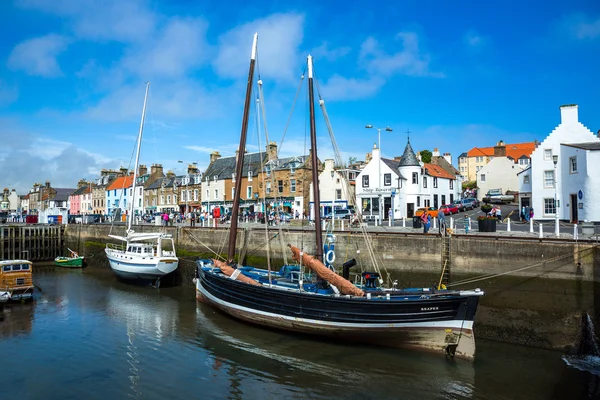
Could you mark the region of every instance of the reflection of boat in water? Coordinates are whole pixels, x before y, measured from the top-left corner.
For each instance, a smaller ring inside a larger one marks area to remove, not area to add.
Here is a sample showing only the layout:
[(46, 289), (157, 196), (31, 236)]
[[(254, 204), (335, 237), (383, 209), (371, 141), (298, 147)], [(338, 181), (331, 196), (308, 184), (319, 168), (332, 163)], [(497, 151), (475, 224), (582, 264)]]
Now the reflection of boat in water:
[(27, 300), (32, 298), (34, 290), (32, 270), (33, 266), (32, 262), (25, 260), (4, 260), (0, 262), (0, 302)]
[[(337, 387), (339, 398), (433, 398), (435, 394), (453, 398), (461, 397), (468, 398), (473, 389), (475, 369), (471, 364), (417, 352), (391, 352), (384, 348), (368, 348), (352, 347), (339, 343), (318, 341), (304, 335), (293, 335), (275, 330), (268, 330), (248, 324), (241, 324), (223, 314), (214, 311), (203, 303), (197, 303), (196, 318), (198, 333), (198, 344), (209, 351), (211, 355), (206, 365), (216, 371), (226, 368), (231, 380), (242, 379), (244, 375), (252, 374), (275, 380), (280, 384), (293, 388), (297, 395), (306, 398), (331, 396), (331, 387)], [(374, 376), (377, 376), (377, 389), (372, 388)], [(345, 393), (351, 392), (353, 396), (342, 396), (345, 387)], [(398, 385), (400, 379), (404, 384)], [(238, 372), (237, 378), (233, 372)]]
[(33, 324), (35, 303), (31, 302), (25, 302), (23, 303), (17, 303), (0, 306), (0, 337), (11, 337), (31, 333)]

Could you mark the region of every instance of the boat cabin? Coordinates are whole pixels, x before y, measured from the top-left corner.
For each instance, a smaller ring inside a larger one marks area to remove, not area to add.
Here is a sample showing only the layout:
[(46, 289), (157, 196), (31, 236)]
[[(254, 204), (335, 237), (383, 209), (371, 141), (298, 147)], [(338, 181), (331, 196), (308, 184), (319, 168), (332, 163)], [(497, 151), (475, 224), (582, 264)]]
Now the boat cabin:
[(145, 256), (154, 256), (155, 254), (154, 250), (154, 246), (150, 244), (138, 243), (130, 243), (127, 247), (126, 253), (133, 254), (135, 254)]
[(32, 262), (25, 260), (4, 260), (0, 262), (0, 302), (4, 302), (10, 300), (20, 300), (27, 299), (32, 297), (34, 288), (32, 270)]

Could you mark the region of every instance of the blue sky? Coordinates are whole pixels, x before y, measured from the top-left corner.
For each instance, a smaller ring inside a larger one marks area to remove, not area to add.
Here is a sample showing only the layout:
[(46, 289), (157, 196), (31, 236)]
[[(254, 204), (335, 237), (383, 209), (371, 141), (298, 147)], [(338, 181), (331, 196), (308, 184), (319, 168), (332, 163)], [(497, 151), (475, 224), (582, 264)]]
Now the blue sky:
[[(377, 140), (377, 131), (364, 129), (366, 124), (395, 129), (381, 134), (383, 156), (402, 155), (409, 129), (415, 150), (438, 148), (456, 157), (474, 146), (492, 146), (499, 140), (510, 142), (541, 140), (560, 122), (559, 105), (578, 103), (580, 121), (596, 133), (600, 126), (600, 1), (506, 1), (499, 5), (478, 1), (447, 2), (309, 1), (216, 2), (144, 0), (13, 0), (0, 3), (0, 184), (25, 192), (35, 182), (51, 181), (54, 187), (74, 187), (78, 179), (96, 176), (101, 168), (128, 167), (138, 129), (146, 80), (152, 83), (140, 160), (147, 164), (157, 163), (182, 174), (182, 160), (206, 167), (213, 149), (228, 157), (237, 150), (252, 33), (259, 32), (259, 68), (264, 87), (269, 139), (280, 143), (289, 117), (290, 122), (281, 149), (281, 155), (306, 153), (306, 96), (302, 90), (290, 119), (294, 98), (308, 53), (313, 54), (317, 79), (344, 161), (353, 156), (362, 160)], [(318, 115), (319, 155), (323, 159), (333, 155), (322, 118)], [(255, 121), (252, 117), (248, 148), (253, 151), (259, 145)]]

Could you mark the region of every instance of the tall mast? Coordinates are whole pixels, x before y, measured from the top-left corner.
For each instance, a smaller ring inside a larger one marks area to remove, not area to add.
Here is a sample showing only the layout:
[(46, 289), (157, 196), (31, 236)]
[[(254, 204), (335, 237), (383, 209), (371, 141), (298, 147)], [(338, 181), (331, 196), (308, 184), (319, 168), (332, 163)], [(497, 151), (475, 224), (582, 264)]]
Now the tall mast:
[(252, 89), (257, 47), (258, 34), (256, 32), (254, 35), (251, 56), (244, 108), (239, 147), (237, 154), (235, 180), (235, 188), (231, 218), (231, 223), (229, 235), (228, 252), (227, 263), (229, 264), (234, 261), (238, 222), (238, 214), (240, 199), (243, 167), (249, 116)]
[(323, 247), (321, 226), (320, 205), (320, 198), (318, 174), (317, 142), (316, 135), (314, 101), (313, 82), (313, 70), (312, 57), (310, 54), (307, 58), (308, 64), (308, 77), (309, 99), (310, 121), (311, 156), (311, 161), (313, 189), (315, 220), (315, 232), (316, 252), (315, 256), (321, 261), (323, 261)]
[(128, 227), (127, 231), (130, 232), (131, 230), (132, 221), (134, 216), (135, 201), (136, 193), (136, 186), (137, 172), (138, 168), (142, 137), (143, 130), (146, 110), (147, 100), (149, 89), (150, 82), (146, 82), (146, 88), (141, 119), (138, 137), (136, 155), (134, 167), (134, 171), (132, 188), (131, 211), (128, 220)]

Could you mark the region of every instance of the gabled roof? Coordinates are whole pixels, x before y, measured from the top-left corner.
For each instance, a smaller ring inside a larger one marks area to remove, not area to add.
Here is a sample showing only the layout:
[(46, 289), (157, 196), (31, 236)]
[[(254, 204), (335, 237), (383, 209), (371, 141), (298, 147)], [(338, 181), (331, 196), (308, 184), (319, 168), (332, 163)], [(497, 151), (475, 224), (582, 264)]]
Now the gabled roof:
[[(505, 144), (506, 152), (506, 156), (514, 160), (518, 160), (520, 158), (524, 155), (529, 158), (531, 154), (536, 148), (535, 142), (523, 142), (525, 143), (509, 144)], [(494, 155), (494, 146), (490, 147), (475, 147), (468, 151), (467, 156), (472, 157), (482, 156), (493, 157)]]
[(74, 191), (74, 192), (69, 195), (71, 196), (77, 196), (85, 193), (88, 188), (88, 186), (82, 186)]
[(441, 167), (447, 172), (452, 175), (458, 175), (461, 173), (451, 164), (442, 156), (436, 156), (431, 158), (431, 164), (437, 165)]
[[(209, 165), (204, 175), (211, 180), (217, 175), (217, 179), (231, 179), (236, 170), (236, 156), (226, 157), (217, 159)], [(244, 161), (242, 173), (244, 176), (248, 176), (248, 172), (252, 171), (252, 176), (257, 176), (260, 171), (263, 160), (266, 160), (267, 153), (263, 152), (257, 153), (246, 153), (244, 156)]]
[(296, 168), (298, 168), (302, 167), (304, 163), (308, 160), (308, 155), (305, 155), (301, 156), (295, 156), (283, 158), (278, 158), (276, 163), (277, 167), (274, 169), (279, 170), (290, 169), (292, 164), (295, 163), (297, 164)]
[(420, 163), (417, 158), (414, 152), (410, 143), (410, 141), (408, 141), (403, 154), (400, 161), (399, 165), (400, 167), (407, 166), (420, 166)]
[(106, 190), (118, 190), (131, 187), (133, 183), (133, 175), (129, 175), (124, 177), (120, 177), (112, 181), (109, 185)]
[(459, 157), (460, 158), (468, 157), (467, 152), (464, 152), (460, 154)]
[(424, 164), (425, 173), (430, 176), (435, 177), (443, 178), (453, 180), (457, 178), (453, 175), (449, 173), (443, 168), (441, 166), (429, 163), (428, 164)]
[(398, 168), (400, 165), (400, 161), (394, 159), (390, 159), (382, 158), (381, 160), (401, 179), (406, 180), (399, 171)]
[(55, 192), (56, 190), (56, 194), (54, 197), (50, 198), (50, 200), (59, 201), (67, 201), (69, 196), (77, 189), (69, 188), (54, 188)]

